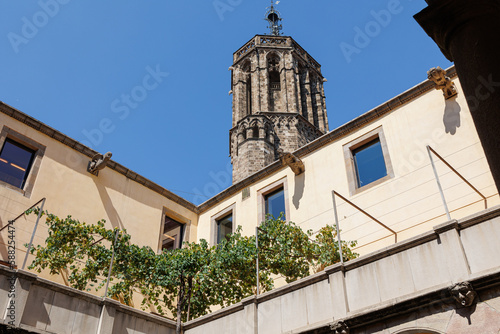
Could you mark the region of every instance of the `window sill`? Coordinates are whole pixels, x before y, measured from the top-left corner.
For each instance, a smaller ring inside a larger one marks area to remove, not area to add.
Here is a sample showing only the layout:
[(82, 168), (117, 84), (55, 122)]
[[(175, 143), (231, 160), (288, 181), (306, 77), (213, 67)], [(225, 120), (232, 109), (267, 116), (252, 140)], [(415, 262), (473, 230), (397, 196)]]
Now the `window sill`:
[(373, 188), (393, 178), (393, 175), (387, 175), (379, 179), (361, 187), (357, 188), (352, 191), (350, 195), (353, 196), (354, 196), (372, 188)]

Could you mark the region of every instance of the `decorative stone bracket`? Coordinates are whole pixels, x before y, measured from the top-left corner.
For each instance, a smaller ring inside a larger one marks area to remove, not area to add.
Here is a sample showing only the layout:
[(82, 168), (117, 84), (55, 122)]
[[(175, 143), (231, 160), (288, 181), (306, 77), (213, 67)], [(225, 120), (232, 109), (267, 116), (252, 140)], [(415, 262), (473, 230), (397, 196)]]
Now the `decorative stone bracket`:
[(112, 156), (112, 152), (108, 152), (104, 155), (103, 155), (99, 153), (95, 155), (89, 163), (87, 169), (88, 172), (96, 176), (98, 176), (99, 170), (101, 170), (105, 168), (108, 162)]
[(337, 334), (349, 334), (349, 328), (347, 325), (344, 321), (339, 321), (330, 325), (330, 329), (332, 333)]
[(291, 153), (283, 153), (280, 158), (282, 162), (283, 165), (285, 165), (289, 166), (296, 175), (299, 175), (305, 172), (305, 167), (303, 163), (300, 158), (297, 157)]
[(456, 96), (458, 92), (455, 85), (450, 78), (446, 75), (446, 71), (439, 67), (432, 68), (427, 72), (428, 76), (428, 79), (434, 82), (436, 86), (435, 87), (436, 90), (442, 90), (444, 96), (446, 100)]
[(472, 305), (477, 295), (470, 282), (462, 282), (456, 284), (449, 288), (450, 293), (455, 300), (459, 305), (461, 307), (468, 307)]

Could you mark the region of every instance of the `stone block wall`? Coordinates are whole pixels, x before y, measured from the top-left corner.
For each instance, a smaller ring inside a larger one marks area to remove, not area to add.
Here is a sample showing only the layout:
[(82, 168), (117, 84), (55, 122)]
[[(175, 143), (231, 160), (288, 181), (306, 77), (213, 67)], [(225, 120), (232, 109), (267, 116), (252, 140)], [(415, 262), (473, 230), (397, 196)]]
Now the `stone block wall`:
[[(234, 54), (234, 62), (230, 69), (232, 70), (233, 120), (233, 128), (230, 135), (230, 145), (233, 168), (233, 184), (263, 168), (279, 158), (279, 152), (292, 152), (327, 132), (328, 126), (323, 85), (324, 79), (321, 73), (321, 66), (290, 37), (282, 36), (261, 36), (257, 35)], [(243, 132), (247, 131), (249, 118), (265, 114), (274, 125), (273, 134), (274, 140), (269, 140), (265, 143), (244, 143), (250, 136), (245, 135), (241, 138)], [(270, 142), (274, 147), (268, 148)], [(269, 154), (262, 150), (273, 152)]]
[(324, 134), (311, 124), (303, 117), (296, 113), (273, 113), (269, 112), (265, 113), (260, 112), (256, 114), (248, 116), (241, 120), (236, 128), (232, 129), (230, 134), (231, 140), (231, 155), (233, 167), (233, 183), (236, 183), (253, 174), (270, 164), (279, 159), (281, 152), (293, 152)]

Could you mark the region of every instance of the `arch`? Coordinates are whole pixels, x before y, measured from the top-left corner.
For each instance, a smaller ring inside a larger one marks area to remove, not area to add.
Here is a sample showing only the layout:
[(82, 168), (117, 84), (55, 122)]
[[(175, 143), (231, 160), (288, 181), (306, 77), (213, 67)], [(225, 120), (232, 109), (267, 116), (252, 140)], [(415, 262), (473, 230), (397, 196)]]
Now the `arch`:
[(259, 138), (259, 128), (256, 123), (252, 128), (252, 137), (255, 138)]
[(267, 58), (267, 62), (269, 78), (269, 86), (271, 90), (279, 90), (281, 89), (280, 66), (280, 57), (275, 53), (269, 53)]
[(265, 131), (265, 139), (269, 141), (273, 138), (273, 126), (266, 122), (264, 127)]
[(247, 59), (242, 63), (241, 68), (242, 72), (246, 73), (250, 73), (251, 71), (251, 60), (249, 59)]
[(279, 66), (281, 59), (281, 57), (279, 53), (275, 51), (270, 51), (272, 52), (267, 53), (266, 58), (267, 63), (269, 63), (272, 58), (273, 60), (273, 58), (278, 60), (277, 65), (278, 63), (278, 67), (277, 70), (279, 70)]
[(241, 66), (241, 68), (243, 75), (243, 80), (245, 88), (244, 90), (245, 104), (244, 111), (244, 115), (242, 116), (247, 116), (252, 114), (252, 93), (251, 66), (251, 62), (248, 58), (247, 60), (245, 60)]

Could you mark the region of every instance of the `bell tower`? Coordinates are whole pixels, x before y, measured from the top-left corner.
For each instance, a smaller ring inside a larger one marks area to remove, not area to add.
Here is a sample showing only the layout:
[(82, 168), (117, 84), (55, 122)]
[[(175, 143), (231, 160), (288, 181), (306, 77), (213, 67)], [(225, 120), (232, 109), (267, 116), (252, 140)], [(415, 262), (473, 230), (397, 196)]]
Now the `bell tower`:
[(328, 123), (323, 85), (326, 81), (321, 74), (321, 66), (291, 37), (281, 35), (282, 19), (273, 2), (267, 11), (265, 19), (269, 23), (270, 35), (257, 35), (233, 54), (232, 76), (233, 114), (232, 128), (230, 132), (230, 153), (233, 166), (233, 184), (238, 182), (277, 160), (281, 154), (294, 151), (324, 134), (328, 131)]

